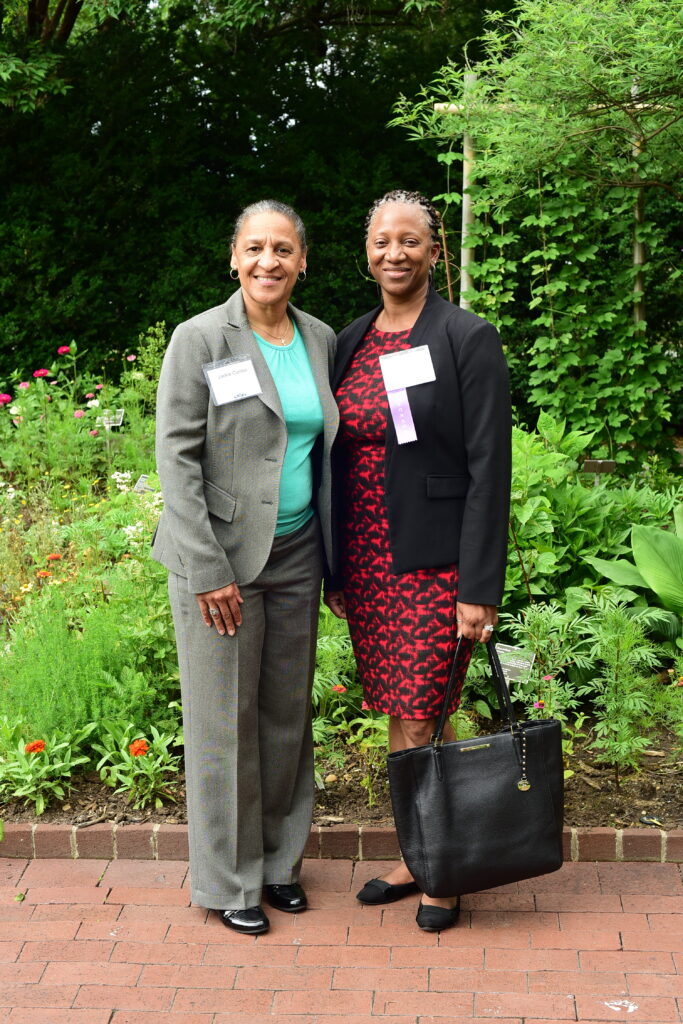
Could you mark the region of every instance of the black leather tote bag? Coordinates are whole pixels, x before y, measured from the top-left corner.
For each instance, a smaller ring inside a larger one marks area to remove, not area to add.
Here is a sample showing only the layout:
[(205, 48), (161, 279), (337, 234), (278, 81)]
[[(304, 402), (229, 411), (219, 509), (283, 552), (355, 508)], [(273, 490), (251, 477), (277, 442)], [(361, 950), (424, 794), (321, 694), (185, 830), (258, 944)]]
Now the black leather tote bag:
[(432, 898), (480, 891), (558, 870), (563, 862), (563, 767), (560, 723), (554, 719), (517, 722), (493, 640), (486, 644), (504, 728), (493, 735), (445, 743), (442, 739), (455, 673), (456, 653), (437, 729), (429, 744), (388, 754), (389, 783), (398, 838), (404, 860), (421, 890)]

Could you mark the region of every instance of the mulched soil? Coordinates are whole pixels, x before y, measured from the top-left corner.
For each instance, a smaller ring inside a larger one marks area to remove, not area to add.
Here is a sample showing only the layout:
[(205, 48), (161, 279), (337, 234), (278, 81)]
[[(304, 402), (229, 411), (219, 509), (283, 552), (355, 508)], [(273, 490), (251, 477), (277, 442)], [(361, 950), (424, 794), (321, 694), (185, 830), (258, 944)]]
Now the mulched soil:
[[(640, 771), (624, 773), (618, 780), (613, 769), (598, 762), (585, 737), (578, 740), (567, 764), (574, 774), (567, 780), (565, 788), (565, 824), (573, 826), (644, 827), (661, 827), (668, 830), (683, 827), (683, 751), (673, 735), (662, 733), (643, 756)], [(167, 803), (160, 809), (133, 809), (124, 794), (116, 794), (101, 783), (96, 773), (89, 773), (78, 777), (68, 799), (49, 806), (40, 818), (35, 817), (32, 808), (13, 802), (0, 806), (0, 817), (7, 823), (35, 821), (84, 825), (113, 821), (120, 823), (155, 822), (182, 823), (186, 821), (184, 778), (180, 774), (176, 804)], [(393, 820), (384, 767), (380, 766), (368, 792), (367, 769), (350, 750), (341, 768), (337, 765), (322, 770), (325, 789), (318, 792), (314, 820), (319, 825), (346, 824), (391, 825)]]

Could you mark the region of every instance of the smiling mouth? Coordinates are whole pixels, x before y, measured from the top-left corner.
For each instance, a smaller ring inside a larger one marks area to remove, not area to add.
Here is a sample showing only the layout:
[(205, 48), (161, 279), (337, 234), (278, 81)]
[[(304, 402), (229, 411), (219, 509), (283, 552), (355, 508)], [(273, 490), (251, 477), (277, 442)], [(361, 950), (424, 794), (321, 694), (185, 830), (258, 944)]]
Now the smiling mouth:
[(275, 283), (280, 281), (283, 278), (270, 275), (253, 275), (255, 280), (268, 283), (271, 282)]

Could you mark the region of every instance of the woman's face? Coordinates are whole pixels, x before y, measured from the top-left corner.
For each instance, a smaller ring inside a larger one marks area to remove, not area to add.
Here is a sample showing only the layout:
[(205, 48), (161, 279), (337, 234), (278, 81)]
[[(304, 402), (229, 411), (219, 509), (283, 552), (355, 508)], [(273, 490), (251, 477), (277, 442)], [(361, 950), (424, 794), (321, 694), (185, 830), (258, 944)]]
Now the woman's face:
[(430, 266), (435, 263), (440, 251), (440, 245), (433, 243), (425, 212), (414, 204), (398, 203), (385, 204), (378, 209), (371, 221), (366, 242), (366, 249), (370, 271), (384, 292), (397, 298), (408, 298), (426, 288)]
[(261, 305), (277, 304), (288, 301), (299, 273), (306, 268), (306, 252), (301, 248), (301, 244), (293, 224), (287, 217), (274, 211), (252, 215), (244, 223), (232, 248), (231, 267), (238, 271), (240, 284), (246, 301)]

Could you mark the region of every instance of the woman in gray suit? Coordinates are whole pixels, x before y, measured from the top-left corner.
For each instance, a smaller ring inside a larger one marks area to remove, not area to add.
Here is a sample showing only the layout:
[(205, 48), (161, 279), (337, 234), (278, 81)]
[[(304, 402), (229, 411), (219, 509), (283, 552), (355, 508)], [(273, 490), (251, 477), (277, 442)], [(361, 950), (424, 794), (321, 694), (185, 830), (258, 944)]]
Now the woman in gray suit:
[(322, 542), (331, 560), (329, 455), (339, 419), (328, 381), (334, 354), (334, 332), (326, 325), (288, 303), (296, 281), (305, 279), (307, 252), (304, 224), (293, 209), (270, 199), (248, 206), (237, 219), (232, 240), (231, 275), (241, 286), (225, 303), (194, 317), (176, 328), (163, 362), (158, 391), (157, 464), (165, 503), (153, 547), (153, 556), (167, 568), (181, 675), (193, 902), (218, 911), (225, 926), (249, 935), (267, 931), (269, 924), (261, 905), (262, 897), (280, 911), (297, 912), (306, 909), (306, 895), (297, 881), (314, 805), (310, 702), (322, 568)]

